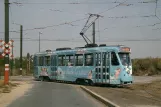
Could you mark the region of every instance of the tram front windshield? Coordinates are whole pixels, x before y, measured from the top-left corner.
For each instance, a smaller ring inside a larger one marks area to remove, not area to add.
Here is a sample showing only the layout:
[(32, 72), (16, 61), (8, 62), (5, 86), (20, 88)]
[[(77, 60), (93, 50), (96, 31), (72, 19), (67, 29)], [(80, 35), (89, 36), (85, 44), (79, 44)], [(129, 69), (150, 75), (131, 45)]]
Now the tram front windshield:
[(122, 65), (127, 66), (131, 65), (131, 61), (129, 53), (119, 53), (119, 55)]

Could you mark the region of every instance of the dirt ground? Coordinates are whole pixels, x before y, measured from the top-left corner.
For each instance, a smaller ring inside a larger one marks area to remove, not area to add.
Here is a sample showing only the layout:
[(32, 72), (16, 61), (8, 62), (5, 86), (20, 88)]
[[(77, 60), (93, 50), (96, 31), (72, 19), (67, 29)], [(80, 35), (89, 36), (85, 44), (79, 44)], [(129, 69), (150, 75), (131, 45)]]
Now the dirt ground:
[(102, 87), (90, 86), (85, 86), (89, 89), (110, 100), (111, 101), (121, 106), (122, 107), (161, 107), (161, 80), (157, 80), (150, 83), (136, 83), (131, 85), (127, 87), (122, 87), (122, 88), (106, 86)]
[(0, 81), (0, 107), (4, 107), (8, 106), (11, 102), (24, 95), (26, 91), (30, 89), (32, 86), (32, 84), (29, 84), (29, 82), (12, 81), (10, 84), (11, 85), (6, 86), (2, 86), (2, 81)]

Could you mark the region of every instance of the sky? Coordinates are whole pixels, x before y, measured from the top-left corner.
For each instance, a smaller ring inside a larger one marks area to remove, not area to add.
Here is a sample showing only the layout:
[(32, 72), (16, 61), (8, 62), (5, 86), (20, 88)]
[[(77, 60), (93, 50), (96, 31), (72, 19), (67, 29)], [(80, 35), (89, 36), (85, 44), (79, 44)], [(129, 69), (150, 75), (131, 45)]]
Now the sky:
[[(33, 54), (39, 51), (39, 33), (40, 35), (40, 50), (43, 51), (49, 49), (54, 50), (61, 47), (70, 47), (72, 48), (82, 46), (86, 44), (80, 34), (79, 34), (84, 26), (89, 16), (89, 13), (102, 15), (96, 21), (96, 44), (119, 45), (126, 45), (132, 49), (131, 56), (133, 58), (157, 57), (161, 57), (161, 1), (159, 0), (151, 0), (9, 0), (10, 4), (9, 12), (10, 26), (10, 31), (19, 31), (17, 32), (10, 32), (9, 38), (14, 40), (14, 46), (13, 50), (15, 58), (20, 56), (20, 25), (23, 25), (23, 56), (27, 56), (27, 53)], [(4, 0), (0, 0), (0, 39), (4, 39)], [(90, 39), (92, 39), (92, 28), (89, 28), (85, 34)], [(93, 21), (96, 17), (92, 17), (89, 21), (89, 23)]]

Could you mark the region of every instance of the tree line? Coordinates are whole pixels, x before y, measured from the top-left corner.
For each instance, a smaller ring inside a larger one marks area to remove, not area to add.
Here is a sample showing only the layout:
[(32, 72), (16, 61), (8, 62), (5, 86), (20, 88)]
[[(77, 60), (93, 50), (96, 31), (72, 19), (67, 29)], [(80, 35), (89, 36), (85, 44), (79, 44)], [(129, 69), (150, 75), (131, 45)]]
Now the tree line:
[[(33, 61), (30, 57), (26, 56), (28, 57), (22, 57), (22, 67), (23, 71), (22, 69), (23, 72), (20, 72), (20, 58), (18, 57), (14, 58), (9, 60), (10, 68), (10, 75), (29, 75), (33, 73)], [(5, 63), (4, 59), (1, 55), (0, 60), (0, 76), (3, 76), (4, 75), (4, 71)]]

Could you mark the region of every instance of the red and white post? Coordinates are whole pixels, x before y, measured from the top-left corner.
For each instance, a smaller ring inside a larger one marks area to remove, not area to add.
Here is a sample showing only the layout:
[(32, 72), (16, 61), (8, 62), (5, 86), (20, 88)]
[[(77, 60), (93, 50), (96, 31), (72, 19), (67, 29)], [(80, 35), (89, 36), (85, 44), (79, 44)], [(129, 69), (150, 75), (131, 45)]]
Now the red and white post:
[(9, 82), (9, 64), (5, 64), (5, 68), (4, 79), (4, 84), (8, 84)]
[(11, 40), (10, 39), (9, 43), (5, 43), (5, 41), (1, 40), (0, 39), (0, 43), (3, 45), (0, 45), (0, 49), (1, 47), (3, 49), (3, 53), (2, 56), (4, 56), (5, 60), (5, 66), (4, 79), (4, 84), (8, 84), (9, 82), (9, 57), (13, 58), (13, 56), (11, 52), (10, 51), (13, 47), (12, 43), (15, 41)]

